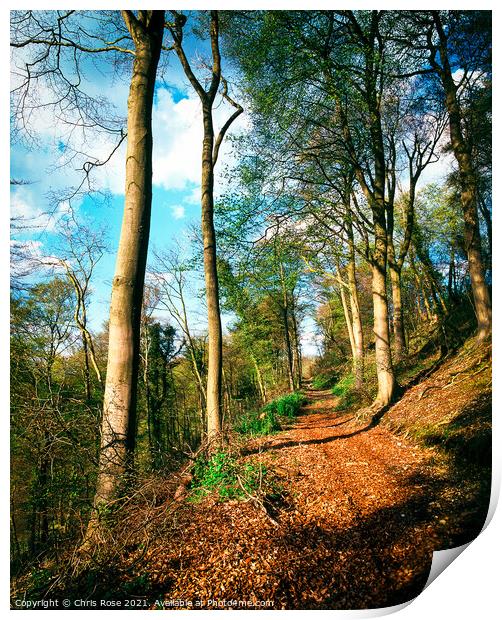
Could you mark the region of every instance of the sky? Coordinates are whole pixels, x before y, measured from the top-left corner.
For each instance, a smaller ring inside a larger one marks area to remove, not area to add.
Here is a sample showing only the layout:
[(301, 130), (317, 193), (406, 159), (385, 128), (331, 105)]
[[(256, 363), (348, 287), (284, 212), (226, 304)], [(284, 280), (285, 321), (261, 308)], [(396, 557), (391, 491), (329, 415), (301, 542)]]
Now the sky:
[[(200, 192), (202, 129), (201, 103), (185, 77), (177, 58), (172, 51), (167, 66), (160, 74), (156, 87), (153, 112), (153, 194), (150, 251), (167, 249), (175, 245), (188, 250), (191, 225), (198, 225), (200, 218)], [(42, 259), (53, 255), (58, 217), (68, 214), (68, 202), (63, 202), (55, 211), (47, 196), (66, 187), (79, 184), (83, 173), (77, 169), (83, 161), (64, 165), (73, 150), (83, 150), (101, 160), (106, 159), (116, 142), (108, 136), (73, 131), (70, 135), (55, 118), (51, 108), (34, 110), (30, 123), (36, 132), (37, 144), (12, 143), (10, 178), (26, 180), (30, 183), (11, 187), (11, 217), (20, 219), (29, 228), (15, 234), (18, 243), (27, 244), (35, 255)], [(97, 331), (108, 317), (111, 288), (124, 204), (125, 166), (125, 141), (104, 167), (100, 167), (92, 180), (101, 189), (109, 192), (109, 200), (101, 201), (88, 197), (72, 201), (72, 207), (78, 218), (91, 223), (96, 230), (102, 230), (110, 249), (98, 264), (92, 284), (93, 293), (89, 310), (90, 326)], [(125, 117), (128, 92), (128, 73), (110, 83), (110, 69), (103, 55), (96, 61), (85, 63), (86, 90), (96, 94), (104, 94), (114, 105), (118, 115)], [(233, 160), (230, 142), (227, 138), (221, 147), (216, 178), (216, 194), (225, 190), (219, 173)], [(203, 331), (205, 324), (200, 299), (191, 294), (189, 302), (195, 331)], [(206, 46), (192, 36), (185, 40), (187, 54), (192, 60), (208, 56)], [(214, 112), (216, 132), (235, 110), (228, 104), (217, 99)], [(244, 115), (236, 120), (227, 136), (245, 130), (248, 122)], [(49, 100), (51, 94), (40, 87), (40, 100)]]

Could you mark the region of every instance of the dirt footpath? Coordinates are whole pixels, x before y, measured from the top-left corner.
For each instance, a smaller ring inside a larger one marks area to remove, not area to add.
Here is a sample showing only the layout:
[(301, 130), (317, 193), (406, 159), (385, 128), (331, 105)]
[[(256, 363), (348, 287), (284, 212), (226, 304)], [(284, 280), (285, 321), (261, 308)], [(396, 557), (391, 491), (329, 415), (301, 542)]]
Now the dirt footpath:
[(308, 393), (309, 401), (291, 428), (271, 437), (253, 440), (248, 458), (261, 460), (269, 471), (275, 472), (285, 493), (282, 504), (276, 506), (273, 515), (276, 524), (251, 503), (207, 501), (194, 507), (189, 514), (179, 518), (177, 536), (163, 547), (162, 557), (156, 556), (158, 583), (164, 598), (195, 602), (204, 607), (235, 607), (235, 601), (247, 601), (254, 608), (293, 609), (337, 609), (383, 607), (407, 601), (418, 594), (427, 580), (433, 550), (461, 544), (473, 536), (472, 523), (479, 519), (476, 492), (452, 478), (451, 466), (432, 449), (419, 447), (394, 435), (381, 424), (374, 426), (356, 422), (352, 414), (334, 411), (338, 400), (327, 392)]

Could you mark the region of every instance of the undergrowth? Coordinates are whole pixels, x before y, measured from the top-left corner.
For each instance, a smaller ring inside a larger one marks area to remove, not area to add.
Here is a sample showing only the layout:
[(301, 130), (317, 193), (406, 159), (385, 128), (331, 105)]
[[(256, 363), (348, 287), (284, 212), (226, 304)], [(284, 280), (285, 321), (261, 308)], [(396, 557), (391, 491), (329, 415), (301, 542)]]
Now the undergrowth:
[(255, 436), (262, 435), (267, 435), (282, 429), (280, 419), (290, 420), (294, 419), (298, 414), (301, 407), (306, 401), (305, 396), (299, 392), (295, 392), (275, 399), (266, 405), (259, 411), (252, 411), (245, 414), (238, 422), (235, 428), (238, 433)]
[(347, 374), (339, 380), (337, 384), (332, 389), (332, 394), (340, 398), (335, 410), (339, 411), (346, 409), (358, 402), (358, 395), (353, 386), (355, 380), (353, 374)]
[(239, 421), (236, 426), (236, 431), (241, 434), (254, 436), (261, 435), (267, 435), (282, 429), (276, 413), (272, 410), (266, 410), (264, 409), (260, 411), (251, 411), (246, 413)]
[(208, 457), (202, 455), (196, 460), (193, 471), (192, 496), (193, 500), (199, 500), (211, 493), (217, 494), (220, 500), (224, 501), (232, 499), (246, 499), (260, 490), (267, 472), (266, 468), (261, 463), (249, 462), (241, 463), (229, 453), (220, 451)]
[(276, 399), (267, 404), (263, 409), (263, 411), (274, 413), (280, 417), (291, 419), (295, 418), (298, 414), (301, 407), (306, 401), (305, 396), (300, 392), (295, 392)]
[(319, 390), (328, 389), (332, 387), (334, 383), (336, 383), (338, 376), (331, 373), (325, 373), (321, 372), (315, 376), (312, 380), (311, 384), (313, 389)]

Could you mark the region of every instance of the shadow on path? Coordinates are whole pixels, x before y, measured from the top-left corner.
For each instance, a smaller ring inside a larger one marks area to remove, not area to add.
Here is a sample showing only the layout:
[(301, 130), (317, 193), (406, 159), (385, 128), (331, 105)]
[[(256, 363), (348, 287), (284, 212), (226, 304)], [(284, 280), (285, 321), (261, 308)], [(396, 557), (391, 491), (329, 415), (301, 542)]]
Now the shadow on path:
[[(249, 455), (278, 450), (286, 448), (310, 445), (318, 445), (330, 443), (337, 440), (346, 439), (353, 437), (370, 430), (378, 425), (388, 407), (386, 407), (374, 414), (369, 423), (365, 426), (348, 433), (306, 440), (293, 440), (269, 445), (265, 444), (245, 451), (242, 455)], [(295, 426), (290, 430), (298, 430), (318, 428), (320, 429), (341, 426), (354, 418), (329, 426), (307, 427)]]
[(407, 602), (421, 593), (429, 574), (433, 550), (461, 545), (474, 539), (480, 531), (487, 512), (489, 496), (481, 492), (467, 499), (463, 498), (458, 506), (448, 505), (438, 524), (438, 501), (452, 486), (452, 480), (448, 478), (439, 479), (433, 475), (416, 472), (401, 479), (400, 485), (409, 489), (409, 497), (391, 505), (382, 506), (372, 511), (370, 506), (361, 508), (353, 503), (354, 521), (353, 526), (343, 527), (325, 519), (296, 526), (283, 531), (282, 536), (273, 543), (279, 547), (283, 562), (273, 577), (279, 581), (277, 597), (289, 609), (355, 609), (385, 607)]

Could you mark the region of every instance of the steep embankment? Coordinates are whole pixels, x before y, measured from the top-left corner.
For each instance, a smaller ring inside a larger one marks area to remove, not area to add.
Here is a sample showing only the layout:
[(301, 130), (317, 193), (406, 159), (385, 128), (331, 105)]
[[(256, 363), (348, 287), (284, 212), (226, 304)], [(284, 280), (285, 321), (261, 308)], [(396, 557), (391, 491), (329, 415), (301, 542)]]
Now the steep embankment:
[(418, 594), (426, 581), (433, 550), (458, 545), (474, 537), (483, 524), (489, 497), (489, 472), (487, 454), (489, 441), (490, 350), (466, 347), (411, 389), (375, 424), (359, 420), (355, 411), (335, 411), (339, 400), (327, 392), (308, 392), (309, 402), (291, 427), (271, 436), (249, 440), (241, 461), (264, 464), (275, 499), (260, 503), (252, 492), (248, 501), (220, 501), (212, 495), (199, 502), (172, 500), (176, 483), (163, 501), (155, 500), (147, 508), (139, 501), (123, 525), (129, 536), (125, 559), (107, 586), (97, 586), (102, 598), (138, 597), (142, 607), (154, 607), (320, 609), (381, 607), (404, 602)]
[(426, 372), (427, 377), (407, 390), (401, 399), (385, 414), (383, 421), (385, 425), (395, 431), (419, 440), (423, 444), (439, 447), (457, 461), (459, 466), (467, 465), (491, 465), (491, 396), (492, 392), (491, 361), (491, 345), (479, 345), (471, 339), (458, 352), (445, 360), (436, 371), (430, 374)]

